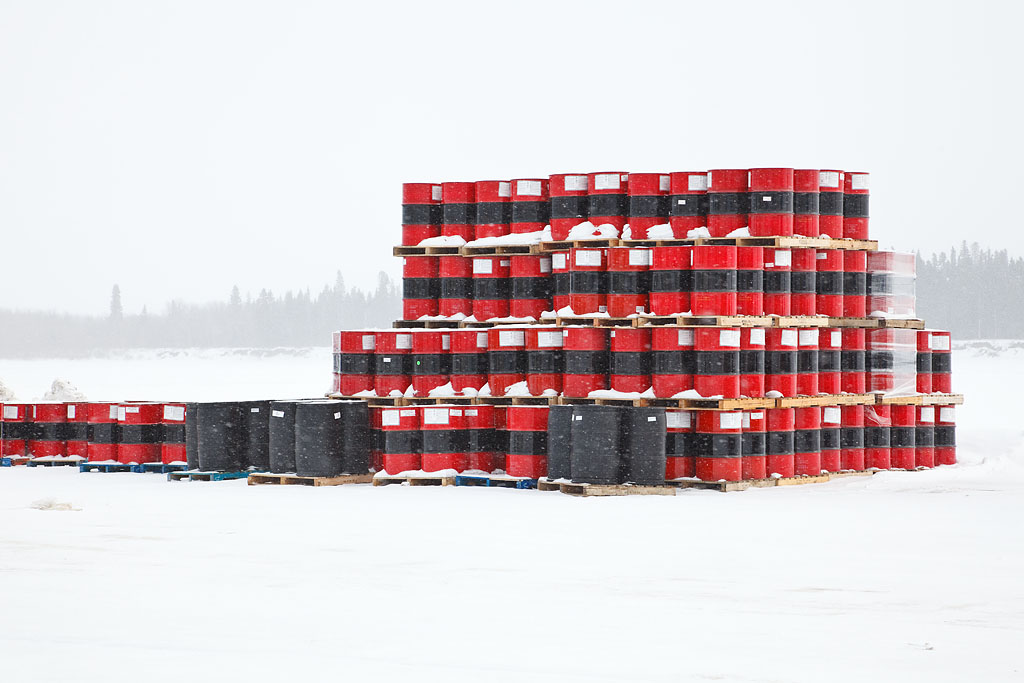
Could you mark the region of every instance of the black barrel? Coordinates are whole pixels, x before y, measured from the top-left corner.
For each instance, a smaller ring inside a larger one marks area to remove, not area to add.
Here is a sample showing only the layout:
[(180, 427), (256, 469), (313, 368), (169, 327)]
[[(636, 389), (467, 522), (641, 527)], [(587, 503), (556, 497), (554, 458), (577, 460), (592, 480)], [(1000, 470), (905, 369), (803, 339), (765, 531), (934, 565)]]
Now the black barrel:
[(623, 466), (623, 477), (624, 481), (642, 485), (660, 485), (665, 483), (666, 459), (666, 416), (664, 408), (642, 407), (625, 408), (626, 413), (622, 418), (622, 427), (624, 443), (622, 449), (625, 459)]
[(248, 401), (243, 403), (244, 411), (246, 418), (247, 442), (245, 461), (246, 466), (261, 470), (268, 470), (270, 466), (269, 419), (271, 401)]
[(296, 471), (295, 454), (295, 406), (299, 403), (295, 401), (275, 401), (270, 404), (270, 412), (268, 434), (270, 472), (275, 473), (292, 473)]
[(187, 466), (189, 470), (199, 470), (198, 420), (198, 415), (199, 403), (186, 403), (185, 426), (185, 436), (186, 456)]
[(569, 479), (571, 475), (571, 435), (574, 407), (570, 405), (554, 405), (549, 408), (547, 445), (548, 449), (547, 462), (547, 479)]
[(341, 405), (343, 432), (341, 444), (342, 472), (349, 474), (362, 474), (370, 471), (371, 451), (373, 447), (373, 435), (371, 430), (368, 404), (364, 401), (343, 401)]
[(571, 477), (574, 482), (601, 484), (620, 484), (620, 418), (622, 409), (616, 406), (596, 405), (574, 405), (571, 433)]
[(344, 434), (344, 425), (342, 409), (342, 402), (329, 400), (303, 402), (295, 404), (294, 430), (295, 436), (295, 471), (299, 476), (322, 477), (338, 476), (343, 473), (342, 442)]
[(205, 471), (239, 471), (246, 466), (244, 460), (247, 446), (246, 429), (247, 422), (244, 405), (238, 402), (212, 402), (200, 404), (198, 408), (198, 434), (199, 468)]

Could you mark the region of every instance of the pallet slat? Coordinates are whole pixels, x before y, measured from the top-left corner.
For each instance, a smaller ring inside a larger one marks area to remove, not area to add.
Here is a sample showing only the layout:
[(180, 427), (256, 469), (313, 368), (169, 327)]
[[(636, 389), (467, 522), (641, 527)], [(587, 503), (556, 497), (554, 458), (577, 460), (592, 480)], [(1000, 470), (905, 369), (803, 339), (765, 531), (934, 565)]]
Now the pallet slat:
[(296, 485), (317, 487), (322, 486), (334, 486), (348, 484), (370, 484), (373, 480), (373, 473), (341, 475), (332, 477), (322, 477), (302, 476), (291, 474), (255, 473), (248, 475), (247, 480), (248, 485)]

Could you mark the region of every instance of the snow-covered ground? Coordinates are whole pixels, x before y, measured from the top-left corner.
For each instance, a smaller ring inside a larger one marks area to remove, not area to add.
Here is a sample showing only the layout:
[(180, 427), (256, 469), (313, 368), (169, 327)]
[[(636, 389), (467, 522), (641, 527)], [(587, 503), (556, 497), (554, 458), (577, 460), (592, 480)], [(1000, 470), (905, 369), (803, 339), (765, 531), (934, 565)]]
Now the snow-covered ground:
[[(917, 473), (889, 473), (822, 484), (723, 494), (690, 490), (673, 497), (585, 499), (532, 491), (420, 487), (247, 487), (244, 482), (168, 483), (158, 476), (15, 468), (0, 472), (0, 679), (14, 681), (351, 680), (478, 681), (985, 681), (1022, 680), (1019, 645), (1024, 639), (1024, 457), (1015, 391), (1024, 378), (1024, 353), (999, 343), (992, 353), (967, 348), (954, 354), (955, 389), (968, 395), (958, 415), (961, 466)], [(54, 377), (67, 377), (89, 396), (167, 395), (228, 396), (227, 383), (242, 395), (321, 394), (329, 378), (329, 351), (318, 350), (302, 355), (264, 359), (221, 353), (170, 364), (143, 353), (130, 361), (0, 362), (0, 379), (28, 397), (44, 392)]]

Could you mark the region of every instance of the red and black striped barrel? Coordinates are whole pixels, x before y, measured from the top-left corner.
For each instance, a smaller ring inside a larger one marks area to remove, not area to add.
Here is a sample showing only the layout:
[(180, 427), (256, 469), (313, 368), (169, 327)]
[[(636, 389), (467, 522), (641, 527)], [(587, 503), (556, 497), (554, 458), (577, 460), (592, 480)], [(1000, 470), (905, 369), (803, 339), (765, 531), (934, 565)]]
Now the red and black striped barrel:
[(871, 329), (867, 331), (867, 391), (902, 394), (914, 393), (916, 389), (916, 371), (917, 339), (916, 330), (898, 329)]
[(569, 397), (587, 397), (591, 391), (608, 389), (608, 367), (609, 329), (604, 327), (569, 326), (563, 328), (563, 341), (564, 369), (562, 394)]
[(890, 449), (891, 447), (890, 464), (892, 469), (914, 470), (916, 466), (915, 454), (916, 446), (917, 405), (892, 405), (891, 410)]
[(548, 179), (517, 179), (512, 181), (512, 215), (510, 229), (511, 233), (518, 234), (541, 231), (548, 222), (549, 217)]
[(832, 328), (823, 328), (819, 330), (818, 341), (818, 392), (826, 394), (838, 394), (842, 392), (841, 372), (842, 332), (838, 329)]
[(117, 450), (117, 461), (123, 464), (161, 462), (161, 449), (163, 404), (151, 403), (139, 403), (118, 405), (119, 439)]
[(629, 173), (627, 181), (628, 207), (628, 222), (632, 239), (648, 239), (648, 229), (655, 226), (669, 224), (669, 202), (670, 178), (669, 174), (651, 173)]
[(554, 174), (549, 177), (550, 207), (550, 225), (553, 240), (567, 240), (569, 233), (572, 228), (588, 219), (588, 176), (584, 174)]
[(563, 330), (553, 324), (543, 326), (532, 326), (526, 329), (526, 360), (527, 382), (530, 394), (539, 397), (546, 391), (558, 394), (562, 392), (564, 367), (563, 350)]
[(915, 449), (915, 467), (935, 468), (935, 420), (936, 406), (916, 406)]
[(741, 339), (741, 330), (737, 328), (698, 327), (694, 329), (695, 342), (694, 357), (695, 358), (693, 381), (696, 392), (704, 397), (719, 396), (726, 398), (738, 398), (740, 394), (740, 376), (739, 371)]
[(786, 316), (791, 315), (791, 288), (792, 266), (792, 251), (787, 249), (764, 248), (764, 314)]
[(844, 173), (839, 170), (820, 170), (818, 186), (819, 194), (819, 235), (837, 239), (843, 237), (843, 227)]
[(570, 305), (570, 255), (568, 250), (551, 252), (552, 278), (552, 304), (553, 310), (557, 311)]
[(844, 176), (843, 189), (843, 238), (862, 240), (869, 240), (869, 174), (862, 172), (846, 172)]
[(513, 328), (496, 327), (488, 330), (488, 383), (492, 396), (503, 396), (510, 385), (526, 380), (526, 370), (525, 329), (521, 327)]
[(821, 410), (820, 455), (820, 464), (821, 470), (829, 472), (837, 472), (842, 469), (841, 446), (841, 438), (842, 418), (840, 406), (824, 406)]
[(416, 396), (428, 396), (431, 390), (447, 384), (449, 380), (451, 354), (450, 331), (427, 329), (412, 330), (412, 344), (409, 362), (412, 387)]
[(740, 365), (740, 395), (750, 397), (763, 397), (765, 393), (765, 370), (766, 332), (764, 328), (741, 328)]
[(770, 328), (766, 330), (765, 373), (765, 388), (766, 392), (776, 391), (787, 397), (797, 396), (798, 348), (798, 330), (788, 328)]
[(847, 250), (843, 252), (843, 317), (863, 317), (867, 315), (867, 276), (866, 269), (867, 257), (864, 251)]
[(66, 441), (64, 435), (66, 420), (66, 409), (65, 404), (48, 402), (32, 404), (31, 408), (32, 412), (31, 422), (32, 426), (32, 433), (26, 444), (28, 458), (33, 458), (62, 456), (66, 455)]
[(511, 293), (510, 278), (510, 256), (478, 256), (472, 258), (472, 270), (473, 300), (472, 305), (473, 317), (480, 321), (509, 316), (509, 301)]
[(485, 404), (465, 406), (464, 416), (467, 441), (466, 450), (468, 457), (468, 469), (486, 472), (491, 472), (498, 468), (496, 452), (495, 423), (494, 406)]
[(469, 316), (472, 312), (473, 285), (472, 278), (472, 258), (454, 255), (439, 257), (439, 288), (438, 311), (439, 315), (449, 317), (458, 315)]
[(361, 331), (340, 331), (339, 336), (339, 349), (337, 370), (340, 376), (339, 385), (339, 392), (346, 396), (352, 396), (357, 393), (374, 389), (376, 335), (373, 331), (365, 330)]
[(794, 214), (794, 172), (792, 168), (755, 168), (749, 170), (749, 214), (748, 223), (750, 236), (793, 236)]
[(506, 411), (506, 424), (508, 432), (508, 451), (506, 457), (506, 471), (510, 476), (536, 478), (545, 476), (547, 472), (547, 446), (548, 406), (507, 406)]
[(742, 478), (746, 480), (753, 479), (764, 479), (767, 475), (766, 414), (764, 410), (743, 411), (742, 460)]
[(889, 405), (864, 406), (864, 437), (865, 469), (890, 469), (891, 458), (890, 449), (890, 429), (892, 425), (891, 413)]
[(917, 370), (916, 383), (916, 389), (918, 393), (932, 393), (932, 356), (930, 344), (931, 336), (931, 330), (921, 330), (917, 332), (917, 345), (916, 366)]
[(509, 234), (510, 229), (512, 209), (511, 196), (511, 181), (476, 181), (475, 186), (475, 218), (474, 239), (494, 237)]
[(932, 375), (931, 380), (933, 392), (951, 393), (952, 389), (951, 382), (951, 362), (952, 358), (951, 345), (951, 333), (947, 331), (931, 331), (930, 346), (932, 354)]
[(118, 403), (90, 403), (88, 407), (89, 438), (87, 452), (88, 460), (92, 462), (103, 461), (117, 461), (117, 445), (119, 440), (118, 409)]
[(486, 330), (468, 329), (451, 330), (451, 342), (450, 377), (454, 391), (461, 394), (467, 389), (479, 391), (487, 382), (489, 364), (488, 359), (488, 334)]
[(934, 432), (934, 456), (936, 465), (952, 465), (957, 463), (956, 450), (955, 425), (955, 407), (950, 405), (938, 407)]
[(370, 454), (371, 469), (375, 472), (380, 472), (384, 470), (383, 460), (384, 438), (384, 433), (382, 430), (382, 418), (383, 406), (369, 405), (369, 415), (371, 431)]
[(808, 237), (815, 237), (819, 235), (819, 170), (815, 169), (794, 169), (793, 234)]
[(687, 172), (674, 172), (670, 174), (669, 221), (675, 239), (684, 239), (690, 231), (707, 225), (708, 203), (707, 183), (709, 175), (704, 171), (691, 171)]
[(421, 469), (427, 472), (433, 472), (452, 469), (458, 472), (466, 470), (469, 464), (468, 449), (468, 431), (465, 424), (464, 407), (459, 406), (433, 405), (417, 406), (421, 432)]
[(747, 226), (749, 205), (748, 182), (749, 173), (747, 169), (714, 169), (707, 173), (707, 196), (708, 200), (707, 219), (707, 227), (712, 237), (724, 237), (733, 231)]
[(813, 249), (793, 249), (792, 254), (790, 284), (790, 309), (791, 315), (802, 316), (811, 316), (816, 314), (816, 285), (817, 251)]
[(66, 408), (66, 455), (86, 459), (88, 451), (88, 403), (67, 403)]
[(840, 445), (841, 469), (859, 471), (866, 469), (865, 450), (865, 407), (861, 405), (844, 405), (841, 409), (841, 424)]
[(381, 412), (381, 430), (383, 434), (383, 468), (385, 472), (392, 474), (421, 469), (422, 441), (420, 427), (420, 415), (415, 407), (403, 407), (401, 408), (384, 408)]
[(793, 477), (795, 473), (795, 408), (773, 408), (766, 410), (766, 432), (767, 472), (769, 476)]
[(798, 330), (797, 375), (797, 395), (813, 396), (819, 394), (819, 345), (820, 334), (818, 328), (803, 328)]
[(841, 392), (860, 394), (866, 392), (867, 383), (866, 378), (866, 330), (858, 328), (844, 328), (841, 332), (842, 339), (841, 364)]
[(623, 392), (645, 392), (651, 385), (651, 328), (632, 328), (622, 327), (612, 329), (609, 334), (610, 343), (609, 383), (612, 390)]
[(664, 327), (651, 327), (652, 365), (652, 386), (655, 396), (659, 398), (671, 398), (676, 394), (694, 388), (694, 328)]
[(438, 316), (439, 306), (438, 300), (440, 293), (438, 274), (439, 258), (430, 256), (408, 256), (403, 259), (403, 318), (407, 320), (415, 320), (423, 316)]
[(444, 182), (442, 186), (442, 219), (441, 234), (445, 236), (458, 236), (469, 242), (474, 239), (474, 228), (476, 221), (476, 207), (475, 186), (474, 182)]
[(758, 247), (739, 246), (737, 250), (737, 301), (736, 312), (740, 315), (750, 315), (759, 316), (764, 313), (764, 248)]
[(650, 276), (650, 269), (653, 251), (649, 248), (623, 247), (615, 247), (608, 250), (607, 278), (608, 282), (607, 311), (611, 317), (623, 317), (647, 311), (649, 306)]
[(821, 407), (814, 406), (795, 408), (794, 449), (794, 474), (799, 475), (820, 475), (822, 470), (821, 461)]
[(550, 309), (552, 302), (552, 256), (543, 254), (527, 255), (513, 255), (509, 257), (510, 265), (509, 273), (511, 282), (510, 315), (514, 317), (540, 319), (542, 313)]
[[(163, 464), (180, 463), (187, 463), (185, 436), (186, 405), (182, 403), (170, 403), (162, 405), (161, 428), (160, 460)], [(260, 410), (258, 407), (250, 410)]]
[(412, 340), (411, 331), (384, 330), (375, 332), (374, 381), (374, 391), (379, 396), (387, 396), (394, 392), (404, 393), (411, 383), (409, 362)]
[(402, 245), (414, 246), (426, 239), (441, 235), (442, 211), (442, 185), (433, 183), (404, 183), (402, 187)]
[(651, 312), (655, 315), (670, 315), (684, 313), (690, 310), (690, 293), (692, 289), (692, 246), (657, 246), (652, 249), (649, 302)]
[(570, 287), (569, 304), (575, 314), (580, 315), (607, 312), (607, 248), (575, 248), (570, 250)]
[(4, 403), (0, 431), (0, 456), (9, 457), (23, 457), (26, 452), (26, 440), (32, 436), (32, 428), (30, 420), (30, 405), (19, 403)]
[(696, 439), (696, 477), (703, 481), (740, 481), (742, 477), (743, 462), (742, 453), (742, 435), (743, 413), (738, 411), (697, 410)]
[(666, 467), (665, 480), (672, 480), (685, 477), (694, 477), (696, 473), (696, 452), (695, 433), (696, 421), (694, 411), (667, 409), (666, 414)]
[(843, 317), (844, 313), (843, 279), (844, 257), (844, 251), (836, 249), (825, 249), (816, 251), (816, 275), (815, 279), (816, 293), (816, 314), (825, 315), (831, 317)]
[(509, 433), (507, 427), (507, 406), (501, 405), (494, 405), (495, 443), (495, 457), (496, 469), (500, 469), (507, 470), (506, 463), (509, 444)]
[(610, 224), (621, 232), (626, 222), (627, 208), (627, 182), (628, 174), (624, 172), (601, 172), (588, 174), (588, 214), (590, 222), (596, 226)]
[(714, 316), (735, 315), (737, 311), (737, 246), (699, 245), (692, 247), (692, 274), (691, 311), (694, 316)]

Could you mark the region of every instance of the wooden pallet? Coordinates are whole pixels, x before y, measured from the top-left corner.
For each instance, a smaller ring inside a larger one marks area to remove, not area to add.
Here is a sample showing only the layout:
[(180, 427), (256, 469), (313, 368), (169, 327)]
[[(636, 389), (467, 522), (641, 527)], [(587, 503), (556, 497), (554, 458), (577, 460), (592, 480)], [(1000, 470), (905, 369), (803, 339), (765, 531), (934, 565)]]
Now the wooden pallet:
[(410, 486), (455, 486), (455, 476), (425, 476), (421, 475), (407, 476), (381, 474), (379, 473), (372, 478), (373, 486), (381, 486), (395, 484), (407, 484)]
[(636, 318), (616, 318), (600, 316), (575, 315), (573, 316), (559, 316), (555, 318), (553, 322), (559, 326), (573, 326), (584, 325), (596, 327), (632, 327)]
[(876, 318), (858, 317), (841, 317), (837, 318), (828, 318), (828, 327), (845, 328), (853, 328), (874, 329), (880, 327), (880, 319)]
[(872, 393), (863, 394), (846, 394), (788, 397), (774, 399), (776, 408), (788, 408), (845, 405), (869, 405), (877, 403), (877, 395)]
[(507, 475), (480, 475), (460, 474), (455, 477), (455, 486), (498, 487), (502, 488), (525, 489), (536, 489), (538, 480), (533, 478), (515, 477)]
[(302, 476), (291, 474), (254, 473), (248, 475), (247, 480), (248, 485), (297, 485), (318, 487), (323, 486), (334, 486), (348, 484), (370, 484), (373, 480), (373, 473), (340, 475), (331, 477), (322, 477)]
[(30, 460), (26, 457), (12, 456), (5, 456), (0, 459), (0, 467), (8, 467), (25, 465)]
[(455, 320), (431, 320), (397, 320), (392, 323), (393, 329), (459, 329), (461, 321)]
[(698, 410), (752, 410), (774, 408), (776, 404), (777, 398), (725, 398), (721, 399), (705, 398), (649, 398), (643, 400), (646, 406)]
[(801, 328), (828, 327), (830, 320), (828, 317), (820, 316), (779, 316), (773, 318), (773, 326), (779, 328)]
[(449, 404), (466, 405), (474, 403), (474, 397), (460, 396), (439, 396), (431, 397), (408, 397), (404, 399), (406, 405), (432, 405)]
[(663, 495), (672, 496), (676, 495), (676, 487), (670, 485), (656, 486), (646, 486), (627, 484), (600, 484), (578, 483), (559, 483), (559, 489), (563, 494), (586, 497), (593, 496), (617, 496), (640, 495)]
[(570, 397), (560, 396), (555, 398), (552, 404), (559, 405), (601, 405), (630, 406), (639, 407), (648, 405), (647, 399), (643, 398), (615, 397), (594, 398), (588, 397)]
[(836, 239), (825, 237), (796, 237), (790, 236), (752, 237), (710, 237), (671, 239), (642, 239), (620, 240), (620, 246), (637, 247), (684, 246), (715, 245), (726, 246), (750, 246), (770, 248), (802, 248), (877, 251), (879, 242), (872, 240), (856, 240)]
[(920, 319), (901, 319), (879, 318), (879, 327), (891, 329), (900, 329), (923, 330), (925, 327), (925, 321)]
[(505, 245), (481, 246), (463, 246), (460, 251), (463, 256), (509, 255), (523, 255), (540, 253), (539, 244), (521, 244), (519, 245), (507, 244)]
[(225, 472), (199, 472), (186, 470), (186, 471), (171, 472), (167, 474), (168, 481), (179, 481), (183, 480), (196, 481), (221, 481), (247, 478), (251, 473), (247, 471)]
[(776, 479), (761, 479), (734, 481), (722, 481), (708, 482), (695, 479), (684, 479), (672, 480), (668, 483), (679, 488), (688, 489), (703, 489), (724, 492), (742, 491), (752, 488), (759, 488), (772, 487), (776, 485)]
[(547, 241), (539, 243), (539, 251), (543, 252), (560, 251), (583, 248), (606, 248), (619, 246), (622, 241), (618, 238), (594, 238), (592, 239), (569, 240), (553, 241)]
[(551, 404), (557, 400), (558, 396), (478, 396), (474, 402), (479, 404), (500, 405), (506, 406), (513, 405), (547, 405)]
[(768, 316), (658, 316), (640, 314), (642, 315), (631, 319), (635, 327), (662, 326), (691, 327), (708, 326), (725, 327), (774, 327), (773, 317)]
[(964, 402), (964, 398), (963, 394), (928, 394), (923, 397), (923, 405), (934, 405), (938, 406), (947, 405), (962, 405)]
[(546, 492), (555, 491), (560, 491), (560, 485), (565, 482), (550, 480), (545, 477), (542, 477), (537, 480), (537, 490)]
[(421, 256), (426, 255), (430, 256), (453, 255), (459, 255), (463, 246), (395, 246), (393, 249), (393, 255), (397, 257), (412, 256)]

